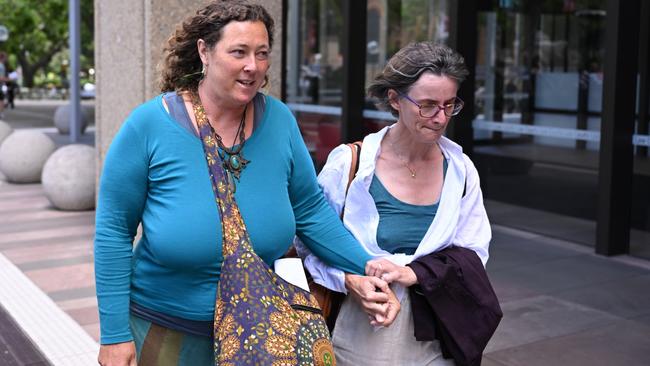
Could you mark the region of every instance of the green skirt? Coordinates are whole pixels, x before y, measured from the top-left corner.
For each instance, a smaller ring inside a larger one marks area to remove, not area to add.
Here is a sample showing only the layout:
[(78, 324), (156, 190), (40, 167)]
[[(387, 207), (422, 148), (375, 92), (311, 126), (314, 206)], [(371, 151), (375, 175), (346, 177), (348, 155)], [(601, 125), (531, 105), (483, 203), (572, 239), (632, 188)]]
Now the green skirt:
[(193, 335), (166, 328), (150, 322), (141, 318), (131, 315), (130, 320), (131, 330), (135, 340), (137, 355), (137, 362), (139, 366), (210, 366), (214, 364), (214, 358), (213, 343), (212, 338)]

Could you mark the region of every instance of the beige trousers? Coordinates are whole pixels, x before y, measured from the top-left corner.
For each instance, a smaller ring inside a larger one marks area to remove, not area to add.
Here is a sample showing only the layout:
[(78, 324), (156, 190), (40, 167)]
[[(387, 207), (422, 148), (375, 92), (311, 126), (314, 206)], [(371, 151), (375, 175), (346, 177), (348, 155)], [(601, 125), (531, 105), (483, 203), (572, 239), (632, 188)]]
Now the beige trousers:
[(337, 319), (333, 334), (333, 345), (338, 366), (359, 366), (368, 365), (379, 366), (384, 365), (389, 366), (454, 366), (453, 360), (443, 358), (438, 341), (419, 342), (414, 337), (414, 323), (411, 308), (410, 298), (407, 293), (401, 303), (401, 310), (393, 324), (389, 327), (376, 330), (369, 323), (368, 316), (351, 296), (346, 297)]

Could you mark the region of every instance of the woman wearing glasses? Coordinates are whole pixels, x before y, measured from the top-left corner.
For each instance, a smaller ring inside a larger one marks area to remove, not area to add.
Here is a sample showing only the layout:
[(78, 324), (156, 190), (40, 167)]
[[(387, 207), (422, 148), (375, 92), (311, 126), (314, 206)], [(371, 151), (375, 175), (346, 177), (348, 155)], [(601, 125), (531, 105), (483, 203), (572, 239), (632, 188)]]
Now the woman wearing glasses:
[[(448, 47), (428, 42), (411, 43), (395, 54), (369, 87), (368, 94), (379, 100), (378, 106), (391, 112), (397, 119), (396, 123), (364, 138), (359, 161), (359, 169), (346, 194), (352, 152), (348, 146), (342, 145), (332, 151), (318, 179), (331, 205), (340, 213), (344, 207), (344, 223), (373, 257), (382, 259), (370, 262), (366, 269), (369, 274), (382, 275), (392, 281), (395, 292), (401, 301), (401, 312), (391, 327), (378, 329), (370, 325), (360, 301), (353, 301), (349, 295), (342, 305), (334, 330), (333, 339), (338, 365), (453, 365), (454, 361), (443, 359), (439, 341), (418, 341), (414, 335), (419, 325), (414, 327), (412, 289), (427, 278), (426, 270), (415, 272), (411, 266), (419, 260), (451, 246), (467, 248), (482, 271), (487, 258), (491, 231), (483, 203), (477, 170), (459, 145), (444, 136), (445, 130), (464, 105), (457, 95), (458, 87), (468, 74), (463, 57)], [(353, 298), (360, 300), (353, 287), (343, 282), (344, 276), (311, 256), (306, 259), (306, 264), (316, 281), (338, 291), (348, 288)]]

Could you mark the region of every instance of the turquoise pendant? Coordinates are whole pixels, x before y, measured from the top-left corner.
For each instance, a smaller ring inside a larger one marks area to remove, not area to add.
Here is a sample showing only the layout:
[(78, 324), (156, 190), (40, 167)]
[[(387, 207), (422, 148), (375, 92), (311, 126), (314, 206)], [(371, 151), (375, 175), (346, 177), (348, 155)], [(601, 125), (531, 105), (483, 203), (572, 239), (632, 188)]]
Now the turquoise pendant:
[(228, 155), (227, 159), (225, 159), (223, 164), (226, 169), (227, 170), (232, 173), (232, 174), (236, 180), (239, 180), (241, 172), (246, 166), (250, 162), (239, 154)]
[(229, 159), (229, 164), (231, 168), (235, 171), (236, 171), (240, 170), (241, 166), (240, 160), (238, 155), (231, 155)]

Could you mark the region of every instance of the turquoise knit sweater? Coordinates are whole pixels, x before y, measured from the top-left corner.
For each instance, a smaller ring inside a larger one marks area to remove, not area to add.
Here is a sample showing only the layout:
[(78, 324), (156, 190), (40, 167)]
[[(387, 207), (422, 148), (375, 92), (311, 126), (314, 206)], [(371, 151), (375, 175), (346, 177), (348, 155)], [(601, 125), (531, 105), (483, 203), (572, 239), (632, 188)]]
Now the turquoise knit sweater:
[[(209, 320), (213, 317), (216, 289), (222, 260), (221, 243), (221, 225), (200, 140), (173, 120), (165, 110), (160, 95), (135, 109), (118, 132), (107, 154), (101, 178), (96, 216), (95, 261), (96, 282), (101, 326), (101, 344), (109, 344), (132, 340), (128, 322), (130, 301), (162, 313), (189, 320)], [(246, 224), (256, 253), (269, 264), (284, 254), (296, 233), (310, 249), (327, 263), (348, 272), (363, 274), (365, 263), (370, 257), (347, 231), (326, 201), (317, 183), (314, 168), (293, 115), (283, 103), (267, 95), (264, 114), (259, 124), (244, 146), (243, 156), (250, 161), (237, 184), (236, 199)], [(142, 237), (135, 247), (131, 243), (141, 222)]]

